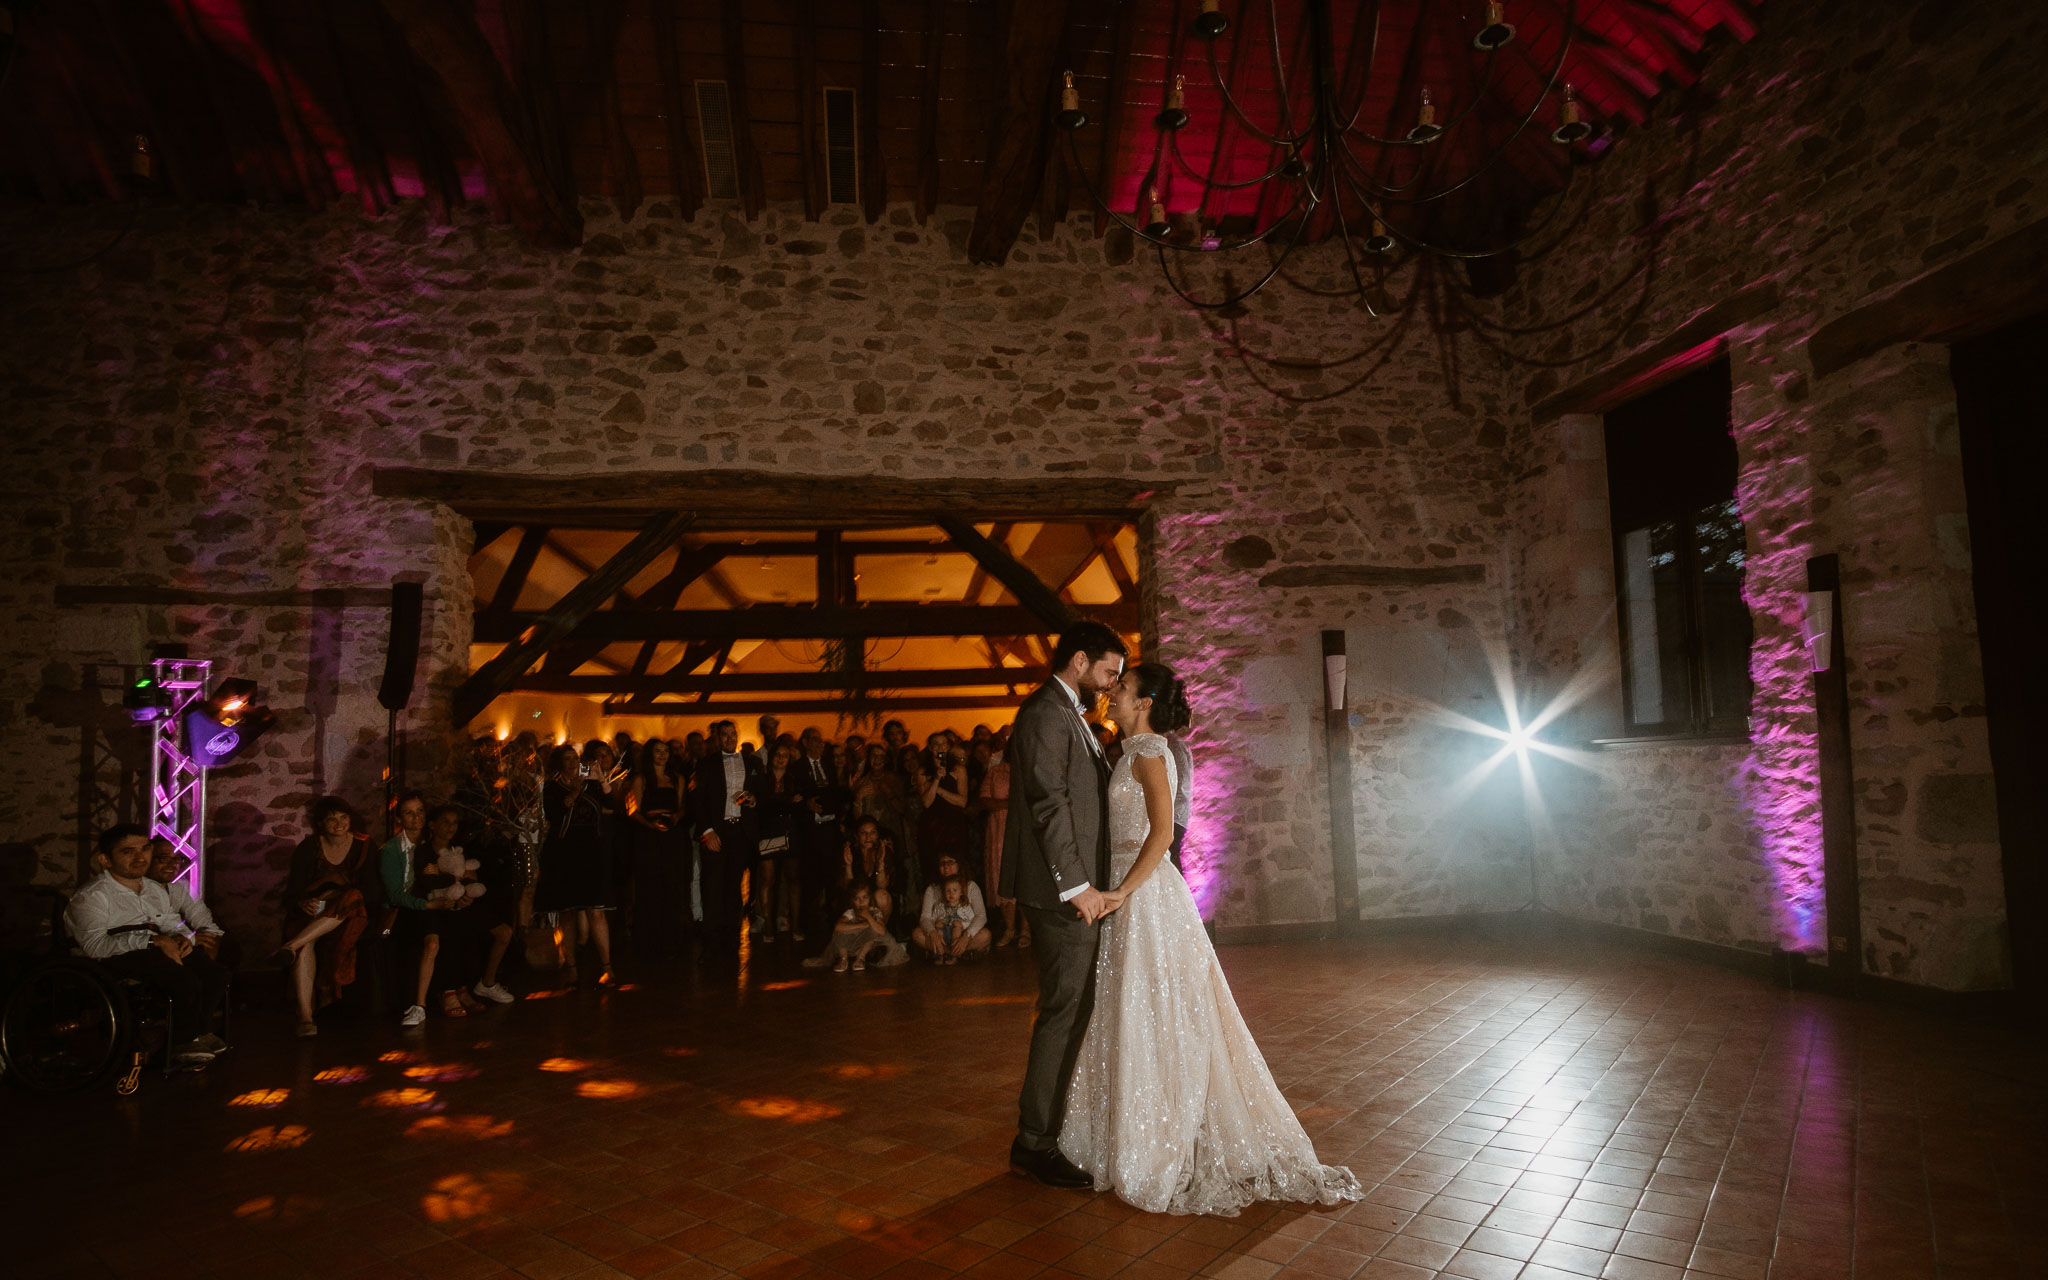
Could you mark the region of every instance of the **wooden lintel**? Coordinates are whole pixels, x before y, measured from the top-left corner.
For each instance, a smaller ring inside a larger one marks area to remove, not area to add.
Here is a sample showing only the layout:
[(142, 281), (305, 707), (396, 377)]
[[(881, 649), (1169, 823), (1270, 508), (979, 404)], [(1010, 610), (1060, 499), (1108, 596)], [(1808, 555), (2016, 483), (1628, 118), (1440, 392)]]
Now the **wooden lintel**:
[(520, 628), (506, 648), (479, 668), (454, 693), (451, 703), (453, 721), (457, 727), (465, 725), (545, 654), (549, 647), (570, 634), (652, 560), (675, 543), (695, 517), (689, 512), (675, 511), (651, 518), (636, 536), (589, 577), (561, 598), (551, 609)]
[[(845, 686), (845, 676), (839, 672), (795, 671), (791, 672), (729, 672), (718, 675), (644, 676), (618, 675), (528, 674), (513, 683), (513, 690), (584, 695), (609, 694), (625, 697), (649, 697), (662, 694), (799, 692), (839, 690)], [(1041, 666), (1025, 668), (1007, 667), (889, 671), (868, 671), (864, 682), (874, 690), (883, 690), (1035, 685), (1048, 678), (1049, 669)]]
[(1129, 521), (1151, 501), (1174, 492), (1175, 482), (1137, 478), (1051, 477), (1045, 479), (899, 478), (864, 475), (788, 475), (740, 470), (563, 475), (377, 467), (371, 489), (379, 497), (440, 502), (473, 519), (537, 520), (561, 526), (591, 522), (590, 528), (636, 524), (650, 514), (687, 506), (699, 513), (699, 527), (817, 527), (819, 512), (832, 512), (835, 526), (925, 524), (944, 513), (991, 520), (1012, 519), (1045, 520), (1082, 516)]
[(1545, 422), (1567, 413), (1600, 411), (1612, 404), (1616, 391), (1623, 388), (1649, 389), (1642, 383), (1646, 376), (1717, 340), (1733, 329), (1772, 310), (1780, 303), (1780, 289), (1774, 281), (1751, 285), (1697, 313), (1664, 338), (1580, 382), (1548, 396), (1531, 406), (1532, 421)]
[[(589, 612), (574, 630), (580, 638), (616, 642), (805, 639), (830, 639), (850, 637), (971, 636), (1045, 634), (1048, 629), (1039, 614), (1020, 606), (912, 605), (835, 608), (800, 605), (754, 605), (746, 608), (701, 610), (606, 610)], [(473, 639), (480, 644), (516, 642), (546, 615), (516, 612), (501, 619), (477, 617)], [(1124, 601), (1113, 605), (1076, 607), (1073, 613), (1103, 622), (1124, 633), (1138, 630), (1139, 616), (1137, 605)]]
[(1002, 86), (989, 134), (990, 148), (979, 200), (968, 240), (969, 259), (976, 263), (999, 264), (1005, 261), (1034, 205), (1045, 170), (1052, 129), (1052, 107), (1059, 69), (1054, 65), (1065, 38), (1070, 6), (1068, 0), (1042, 0), (1038, 3), (1011, 5), (1002, 56)]
[(1263, 575), (1257, 581), (1261, 587), (1371, 587), (1380, 588), (1484, 582), (1486, 578), (1485, 566), (1477, 563), (1432, 566), (1305, 565), (1285, 567)]
[(1890, 346), (1904, 341), (1952, 341), (1980, 335), (2048, 308), (2048, 219), (2028, 225), (1960, 259), (1915, 278), (1820, 326), (1808, 340), (1808, 352), (1816, 378), (1825, 377)]
[(224, 591), (170, 587), (81, 584), (59, 584), (53, 589), (56, 606), (127, 605), (167, 606), (212, 605), (249, 608), (270, 607), (309, 608), (390, 608), (392, 591), (389, 585), (276, 590)]
[(1053, 631), (1064, 631), (1074, 620), (1073, 612), (1054, 588), (1048, 586), (1029, 568), (1003, 548), (981, 534), (967, 518), (945, 514), (937, 520), (956, 546), (973, 557), (977, 563), (1006, 587), (1018, 601)]

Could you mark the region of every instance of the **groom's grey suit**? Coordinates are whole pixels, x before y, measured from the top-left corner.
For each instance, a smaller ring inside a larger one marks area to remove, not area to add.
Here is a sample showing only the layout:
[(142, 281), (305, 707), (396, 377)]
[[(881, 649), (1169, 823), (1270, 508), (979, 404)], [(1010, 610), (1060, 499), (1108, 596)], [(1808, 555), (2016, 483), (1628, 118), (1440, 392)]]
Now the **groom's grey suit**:
[(1091, 1014), (1098, 925), (1080, 920), (1077, 910), (1062, 898), (1084, 887), (1109, 889), (1106, 791), (1110, 769), (1069, 692), (1055, 678), (1039, 688), (1020, 706), (1006, 750), (1012, 778), (1001, 868), (1000, 892), (1022, 904), (1031, 925), (1040, 975), (1040, 989), (1020, 1105), (1019, 1144), (1034, 1152), (1056, 1148), (1072, 1071)]

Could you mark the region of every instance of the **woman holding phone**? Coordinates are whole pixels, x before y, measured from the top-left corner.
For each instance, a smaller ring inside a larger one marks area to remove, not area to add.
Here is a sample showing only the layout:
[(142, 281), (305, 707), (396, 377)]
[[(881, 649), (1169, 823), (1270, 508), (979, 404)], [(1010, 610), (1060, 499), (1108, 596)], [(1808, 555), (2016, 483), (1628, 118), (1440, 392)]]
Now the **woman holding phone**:
[(566, 951), (561, 970), (564, 982), (573, 983), (577, 980), (577, 955), (586, 942), (595, 948), (600, 969), (598, 985), (613, 985), (608, 912), (613, 906), (613, 805), (609, 772), (611, 752), (607, 744), (594, 741), (580, 754), (566, 743), (551, 751), (543, 798), (545, 826), (535, 910), (557, 914)]

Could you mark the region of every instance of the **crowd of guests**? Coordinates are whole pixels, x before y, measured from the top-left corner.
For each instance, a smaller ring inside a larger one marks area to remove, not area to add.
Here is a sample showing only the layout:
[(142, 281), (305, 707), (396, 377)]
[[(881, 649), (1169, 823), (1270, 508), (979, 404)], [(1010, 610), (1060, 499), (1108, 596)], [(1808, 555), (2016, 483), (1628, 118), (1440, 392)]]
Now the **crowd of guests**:
[[(316, 1014), (357, 984), (364, 941), (376, 939), (401, 1025), (419, 1026), (433, 1007), (449, 1018), (514, 999), (499, 973), (522, 930), (554, 952), (556, 982), (615, 985), (614, 951), (647, 962), (693, 958), (713, 972), (732, 972), (743, 946), (784, 944), (839, 973), (923, 959), (940, 966), (976, 961), (1000, 946), (1030, 947), (1029, 923), (1001, 891), (1001, 862), (1011, 783), (1005, 752), (1008, 729), (936, 732), (916, 744), (899, 720), (833, 744), (815, 727), (793, 736), (765, 715), (747, 742), (731, 719), (679, 740), (616, 738), (548, 744), (531, 735), (475, 740), (471, 774), (446, 804), (412, 791), (398, 797), (380, 845), (347, 803), (328, 797), (312, 807), (310, 834), (294, 849), (282, 891), (283, 941), (272, 958), (287, 975), (299, 1036), (317, 1035)], [(117, 826), (99, 838), (99, 874), (73, 897), (66, 922), (84, 953), (174, 996), (173, 1055), (197, 1065), (224, 1048), (206, 1020), (226, 987), (214, 919), (179, 879), (187, 862), (137, 826)], [(1113, 731), (1097, 726), (1107, 752), (1117, 751)]]

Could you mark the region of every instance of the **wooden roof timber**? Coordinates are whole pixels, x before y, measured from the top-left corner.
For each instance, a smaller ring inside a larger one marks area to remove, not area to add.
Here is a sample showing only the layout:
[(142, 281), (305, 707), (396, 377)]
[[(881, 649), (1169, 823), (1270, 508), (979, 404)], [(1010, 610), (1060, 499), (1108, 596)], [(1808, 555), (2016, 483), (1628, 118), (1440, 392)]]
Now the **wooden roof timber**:
[[(583, 615), (571, 634), (577, 639), (604, 643), (744, 639), (832, 639), (856, 636), (1003, 636), (1050, 633), (1042, 618), (1026, 607), (1010, 605), (869, 605), (856, 608), (760, 604), (724, 610), (594, 610)], [(501, 618), (476, 617), (474, 642), (514, 644), (548, 618), (544, 614), (516, 611)], [(1133, 601), (1073, 608), (1076, 616), (1097, 619), (1126, 634), (1139, 630), (1140, 613)]]

